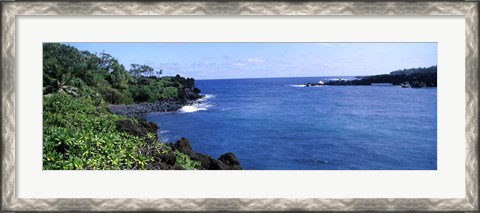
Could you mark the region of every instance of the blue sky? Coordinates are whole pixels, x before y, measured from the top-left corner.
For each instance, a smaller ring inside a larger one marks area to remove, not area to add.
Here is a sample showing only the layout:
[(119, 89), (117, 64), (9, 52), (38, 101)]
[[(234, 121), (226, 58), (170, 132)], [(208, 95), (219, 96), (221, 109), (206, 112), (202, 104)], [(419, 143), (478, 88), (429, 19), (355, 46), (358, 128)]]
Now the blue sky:
[(418, 67), (425, 67), (437, 65), (437, 43), (66, 43), (82, 50), (87, 50), (93, 53), (99, 53), (103, 51), (110, 54), (119, 60), (128, 70), (132, 63), (149, 65), (157, 70), (162, 69), (164, 75), (179, 75), (201, 79), (259, 78), (264, 77), (295, 77), (318, 76), (349, 76), (382, 74), (399, 69)]

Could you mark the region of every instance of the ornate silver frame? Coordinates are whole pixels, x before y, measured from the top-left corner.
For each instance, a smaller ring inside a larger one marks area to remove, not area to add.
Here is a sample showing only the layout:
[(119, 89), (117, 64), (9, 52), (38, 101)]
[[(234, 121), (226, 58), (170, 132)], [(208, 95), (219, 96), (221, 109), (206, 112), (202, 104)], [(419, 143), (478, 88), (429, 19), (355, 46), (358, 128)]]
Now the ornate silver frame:
[[(165, 210), (169, 211), (188, 210), (219, 211), (217, 210), (238, 211), (269, 210), (363, 211), (367, 210), (384, 211), (479, 211), (478, 190), (478, 98), (479, 92), (478, 73), (478, 21), (479, 3), (471, 2), (340, 2), (185, 2), (174, 2), (165, 2), (45, 2), (2, 2), (2, 78), (1, 82), (2, 150), (2, 186), (1, 211), (18, 211), (87, 210), (91, 211), (132, 210)], [(208, 15), (214, 15), (464, 15), (466, 23), (466, 65), (465, 69), (466, 81), (466, 146), (466, 194), (464, 199), (386, 199), (382, 198), (374, 199), (353, 198), (349, 199), (289, 199), (283, 198), (269, 199), (134, 199), (20, 199), (15, 197), (15, 20), (17, 15)]]

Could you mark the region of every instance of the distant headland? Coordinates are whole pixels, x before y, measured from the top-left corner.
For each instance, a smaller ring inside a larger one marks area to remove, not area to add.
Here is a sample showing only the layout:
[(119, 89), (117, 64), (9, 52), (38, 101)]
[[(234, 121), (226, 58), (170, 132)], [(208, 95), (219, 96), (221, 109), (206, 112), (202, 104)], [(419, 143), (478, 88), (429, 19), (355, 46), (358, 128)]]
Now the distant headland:
[(395, 85), (400, 86), (404, 88), (416, 88), (437, 87), (437, 66), (433, 66), (429, 67), (413, 68), (393, 71), (388, 74), (377, 75), (369, 76), (356, 76), (356, 79), (352, 80), (347, 80), (343, 79), (324, 82), (308, 83), (303, 84), (307, 87), (314, 86), (330, 85), (334, 86), (357, 85), (383, 85), (385, 84), (390, 85)]

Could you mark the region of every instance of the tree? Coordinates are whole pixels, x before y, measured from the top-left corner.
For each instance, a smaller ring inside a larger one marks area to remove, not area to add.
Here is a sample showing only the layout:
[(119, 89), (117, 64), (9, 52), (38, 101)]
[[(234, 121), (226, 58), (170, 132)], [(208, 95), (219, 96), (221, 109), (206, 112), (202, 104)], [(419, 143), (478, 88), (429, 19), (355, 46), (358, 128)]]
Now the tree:
[(142, 76), (153, 76), (154, 70), (155, 69), (147, 65), (131, 64), (131, 67), (129, 71), (130, 75), (136, 78), (138, 78)]
[(113, 71), (113, 67), (112, 67), (115, 62), (118, 63), (118, 61), (111, 55), (107, 53), (106, 54), (104, 50), (103, 52), (99, 54), (100, 61), (99, 65), (98, 65), (101, 70), (107, 73), (109, 73)]
[(86, 68), (86, 64), (84, 60), (82, 60), (82, 54), (75, 48), (68, 45), (49, 43), (43, 43), (43, 93), (46, 94), (54, 92), (65, 92), (73, 95), (77, 95), (77, 88), (71, 85), (79, 81), (79, 77), (83, 76), (83, 72)]
[(120, 90), (123, 90), (128, 88), (128, 82), (132, 80), (131, 77), (125, 69), (123, 65), (117, 63), (113, 64), (115, 65), (112, 67), (112, 71), (110, 74), (110, 80), (113, 87)]
[(160, 69), (159, 71), (156, 71), (156, 77), (160, 77), (162, 74), (163, 70)]

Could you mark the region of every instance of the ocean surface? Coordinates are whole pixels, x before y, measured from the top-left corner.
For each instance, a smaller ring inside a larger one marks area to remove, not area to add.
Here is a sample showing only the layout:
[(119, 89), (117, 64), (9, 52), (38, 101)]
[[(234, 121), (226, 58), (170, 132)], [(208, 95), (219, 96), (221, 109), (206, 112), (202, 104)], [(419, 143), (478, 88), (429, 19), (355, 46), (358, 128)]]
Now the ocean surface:
[(180, 112), (170, 113), (154, 113), (146, 115), (145, 118), (158, 124), (160, 128), (158, 133), (162, 141), (174, 142), (181, 137), (188, 137), (194, 151), (207, 154), (215, 158), (226, 152), (232, 152), (239, 158), (242, 168), (252, 170), (437, 170), (437, 88), (414, 89), (395, 86), (332, 86), (302, 87), (303, 83), (334, 80), (342, 77), (309, 77), (307, 78), (280, 78), (213, 80), (196, 80), (196, 86), (207, 96), (197, 104), (183, 107)]

